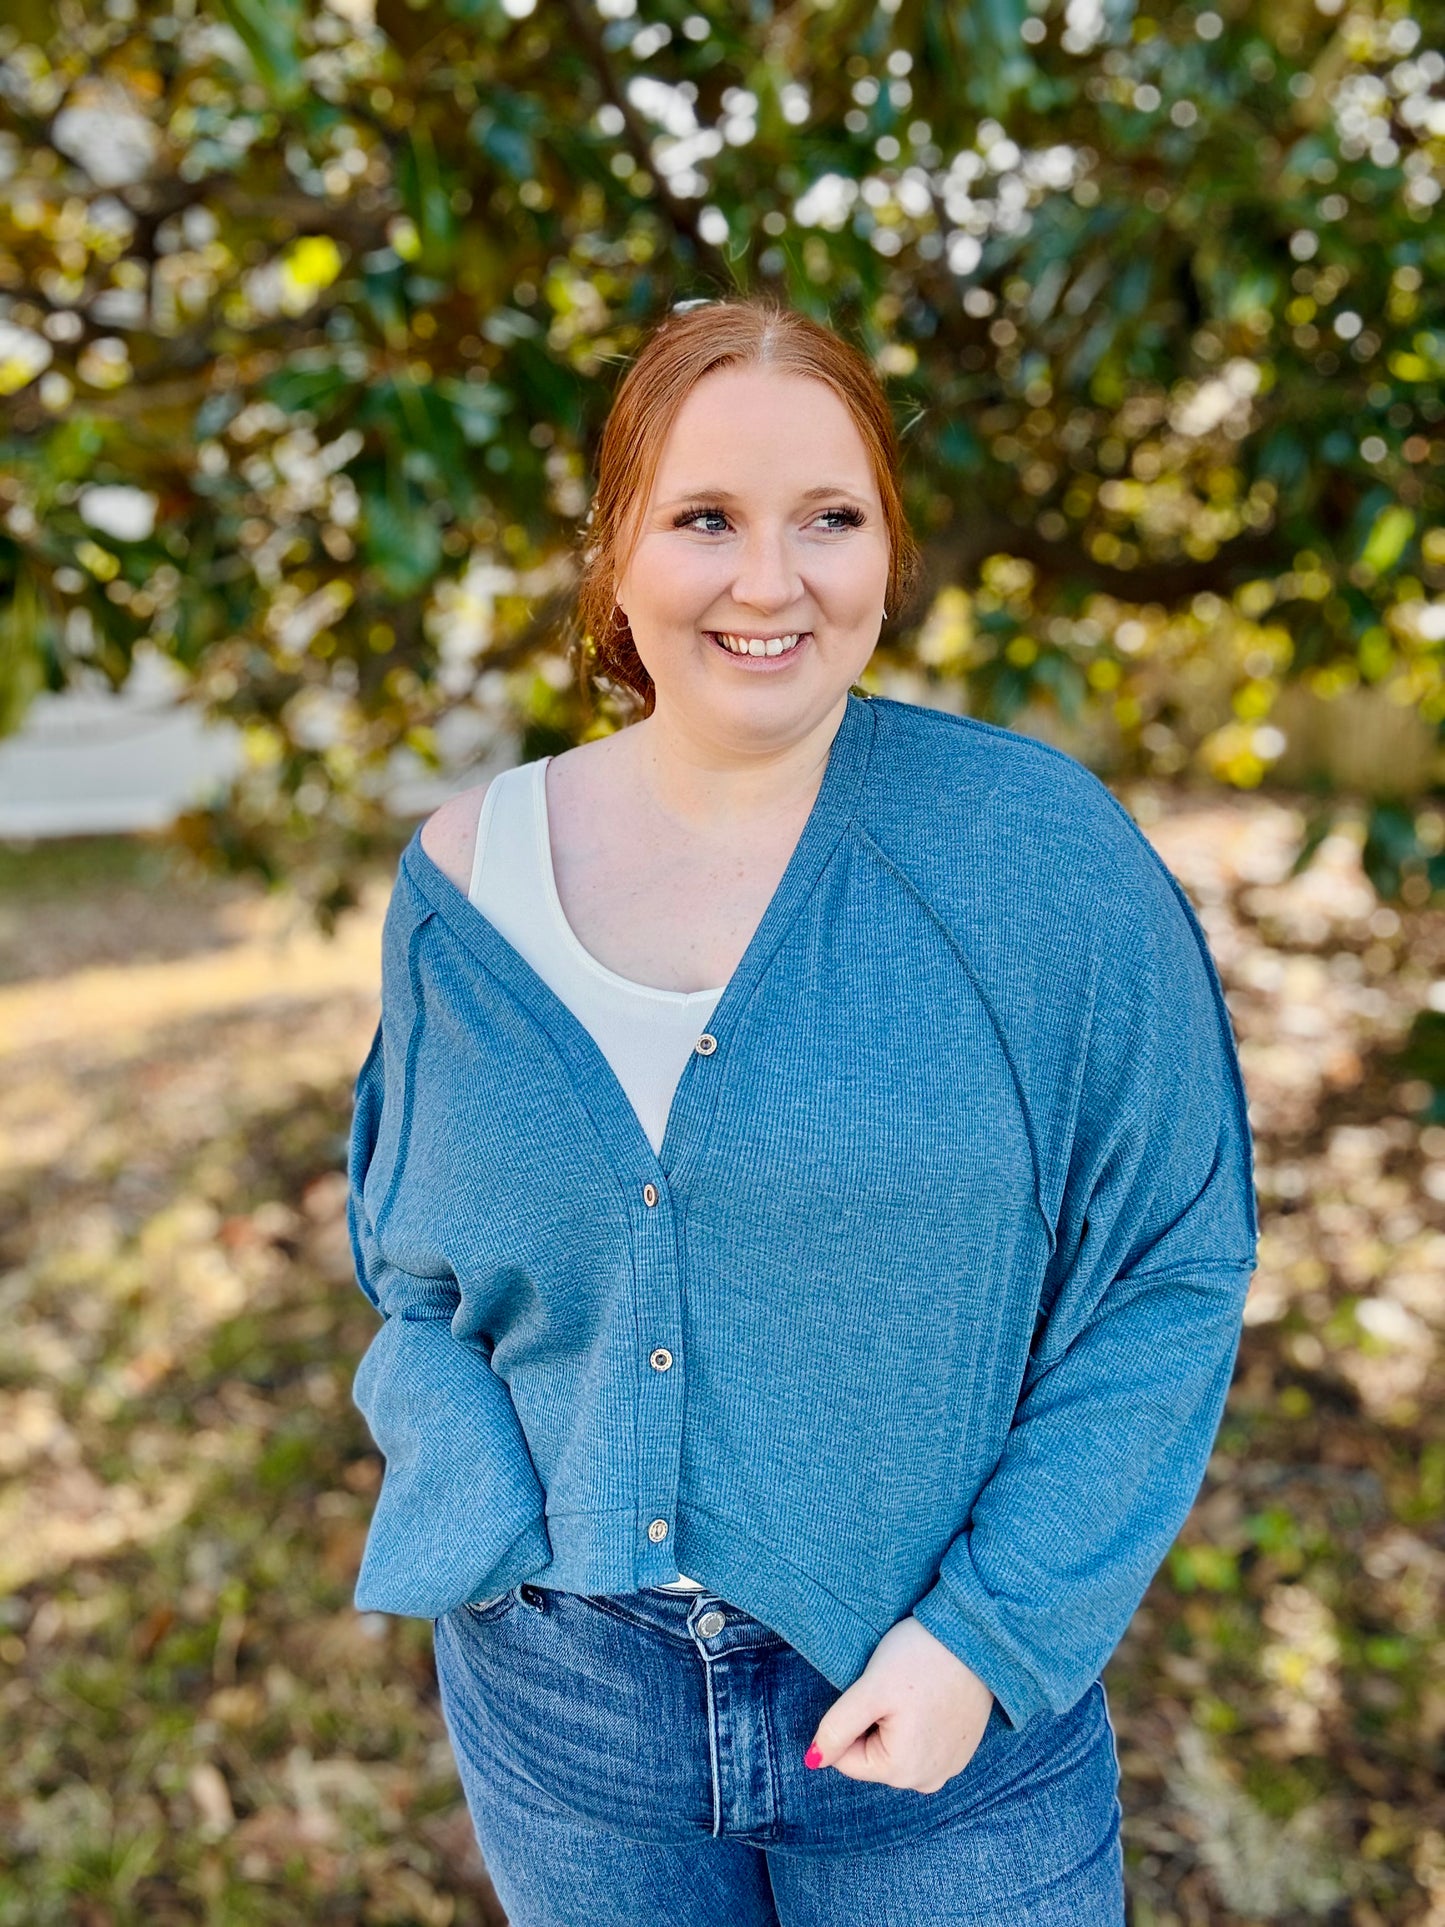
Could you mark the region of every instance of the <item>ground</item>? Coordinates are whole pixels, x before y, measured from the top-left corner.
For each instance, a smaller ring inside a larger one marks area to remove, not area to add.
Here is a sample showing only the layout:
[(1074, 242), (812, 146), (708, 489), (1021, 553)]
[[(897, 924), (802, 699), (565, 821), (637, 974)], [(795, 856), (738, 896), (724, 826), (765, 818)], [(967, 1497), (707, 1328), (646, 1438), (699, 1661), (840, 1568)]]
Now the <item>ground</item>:
[[(350, 1593), (380, 1466), (349, 1396), (351, 1372), (376, 1323), (350, 1271), (343, 1173), (352, 1084), (376, 1020), (384, 865), (334, 943), (309, 933), (282, 899), (194, 878), (146, 839), (94, 838), (0, 850), (0, 1909), (0, 1927), (328, 1922), (471, 1927), (499, 1920), (469, 1829), (440, 1718), (427, 1623), (354, 1612)], [(1262, 1238), (1235, 1383), (1204, 1492), (1105, 1675), (1120, 1745), (1132, 1927), (1325, 1920), (1381, 1927), (1445, 1927), (1445, 1531), (1445, 1126), (1429, 1121), (1430, 1087), (1399, 1052), (1416, 1011), (1445, 1007), (1445, 912), (1383, 906), (1364, 878), (1348, 821), (1291, 880), (1308, 801), (1285, 795), (1216, 798), (1142, 787), (1125, 798), (1198, 907), (1227, 988), (1256, 1134)]]

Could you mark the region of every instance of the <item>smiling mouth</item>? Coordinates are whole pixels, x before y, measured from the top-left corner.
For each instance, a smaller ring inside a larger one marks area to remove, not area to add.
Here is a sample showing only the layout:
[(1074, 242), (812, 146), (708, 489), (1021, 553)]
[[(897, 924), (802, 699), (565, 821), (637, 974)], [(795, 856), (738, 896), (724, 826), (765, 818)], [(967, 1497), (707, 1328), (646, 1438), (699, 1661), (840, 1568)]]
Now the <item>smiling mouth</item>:
[(706, 632), (711, 640), (730, 655), (753, 658), (766, 657), (770, 658), (792, 653), (811, 636), (811, 631), (785, 633), (769, 638), (748, 638), (723, 632)]

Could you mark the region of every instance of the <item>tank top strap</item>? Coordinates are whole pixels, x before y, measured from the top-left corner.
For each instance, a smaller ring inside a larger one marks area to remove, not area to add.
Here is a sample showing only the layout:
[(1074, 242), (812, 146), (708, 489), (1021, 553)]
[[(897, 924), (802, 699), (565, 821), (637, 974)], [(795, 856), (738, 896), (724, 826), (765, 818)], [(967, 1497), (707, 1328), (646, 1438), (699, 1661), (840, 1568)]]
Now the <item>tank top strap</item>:
[(470, 901), (494, 922), (493, 911), (505, 908), (505, 921), (517, 920), (535, 928), (551, 919), (551, 893), (546, 886), (551, 873), (541, 786), (545, 773), (546, 758), (505, 769), (492, 777), (482, 803), (478, 821), (469, 892)]

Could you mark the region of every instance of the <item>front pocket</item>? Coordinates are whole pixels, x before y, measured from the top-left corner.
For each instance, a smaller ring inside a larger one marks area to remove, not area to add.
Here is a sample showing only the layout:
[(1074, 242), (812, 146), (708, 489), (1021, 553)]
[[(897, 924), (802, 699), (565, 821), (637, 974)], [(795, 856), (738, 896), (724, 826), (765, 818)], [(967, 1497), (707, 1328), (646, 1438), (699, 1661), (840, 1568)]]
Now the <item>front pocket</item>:
[(487, 1623), (505, 1616), (507, 1612), (518, 1604), (520, 1594), (516, 1587), (490, 1600), (464, 1603), (462, 1609), (474, 1622)]

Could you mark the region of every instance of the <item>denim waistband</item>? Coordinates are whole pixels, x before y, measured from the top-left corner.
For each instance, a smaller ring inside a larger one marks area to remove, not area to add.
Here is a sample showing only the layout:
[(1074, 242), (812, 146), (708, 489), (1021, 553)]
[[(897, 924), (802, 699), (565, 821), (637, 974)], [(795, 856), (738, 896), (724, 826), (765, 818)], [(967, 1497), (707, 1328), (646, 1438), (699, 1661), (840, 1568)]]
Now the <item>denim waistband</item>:
[[(690, 1644), (701, 1643), (710, 1654), (769, 1645), (782, 1647), (787, 1643), (780, 1634), (721, 1596), (708, 1592), (678, 1593), (647, 1587), (636, 1591), (585, 1596), (587, 1605), (633, 1625), (655, 1630)], [(520, 1590), (556, 1599), (558, 1592), (530, 1581)]]

